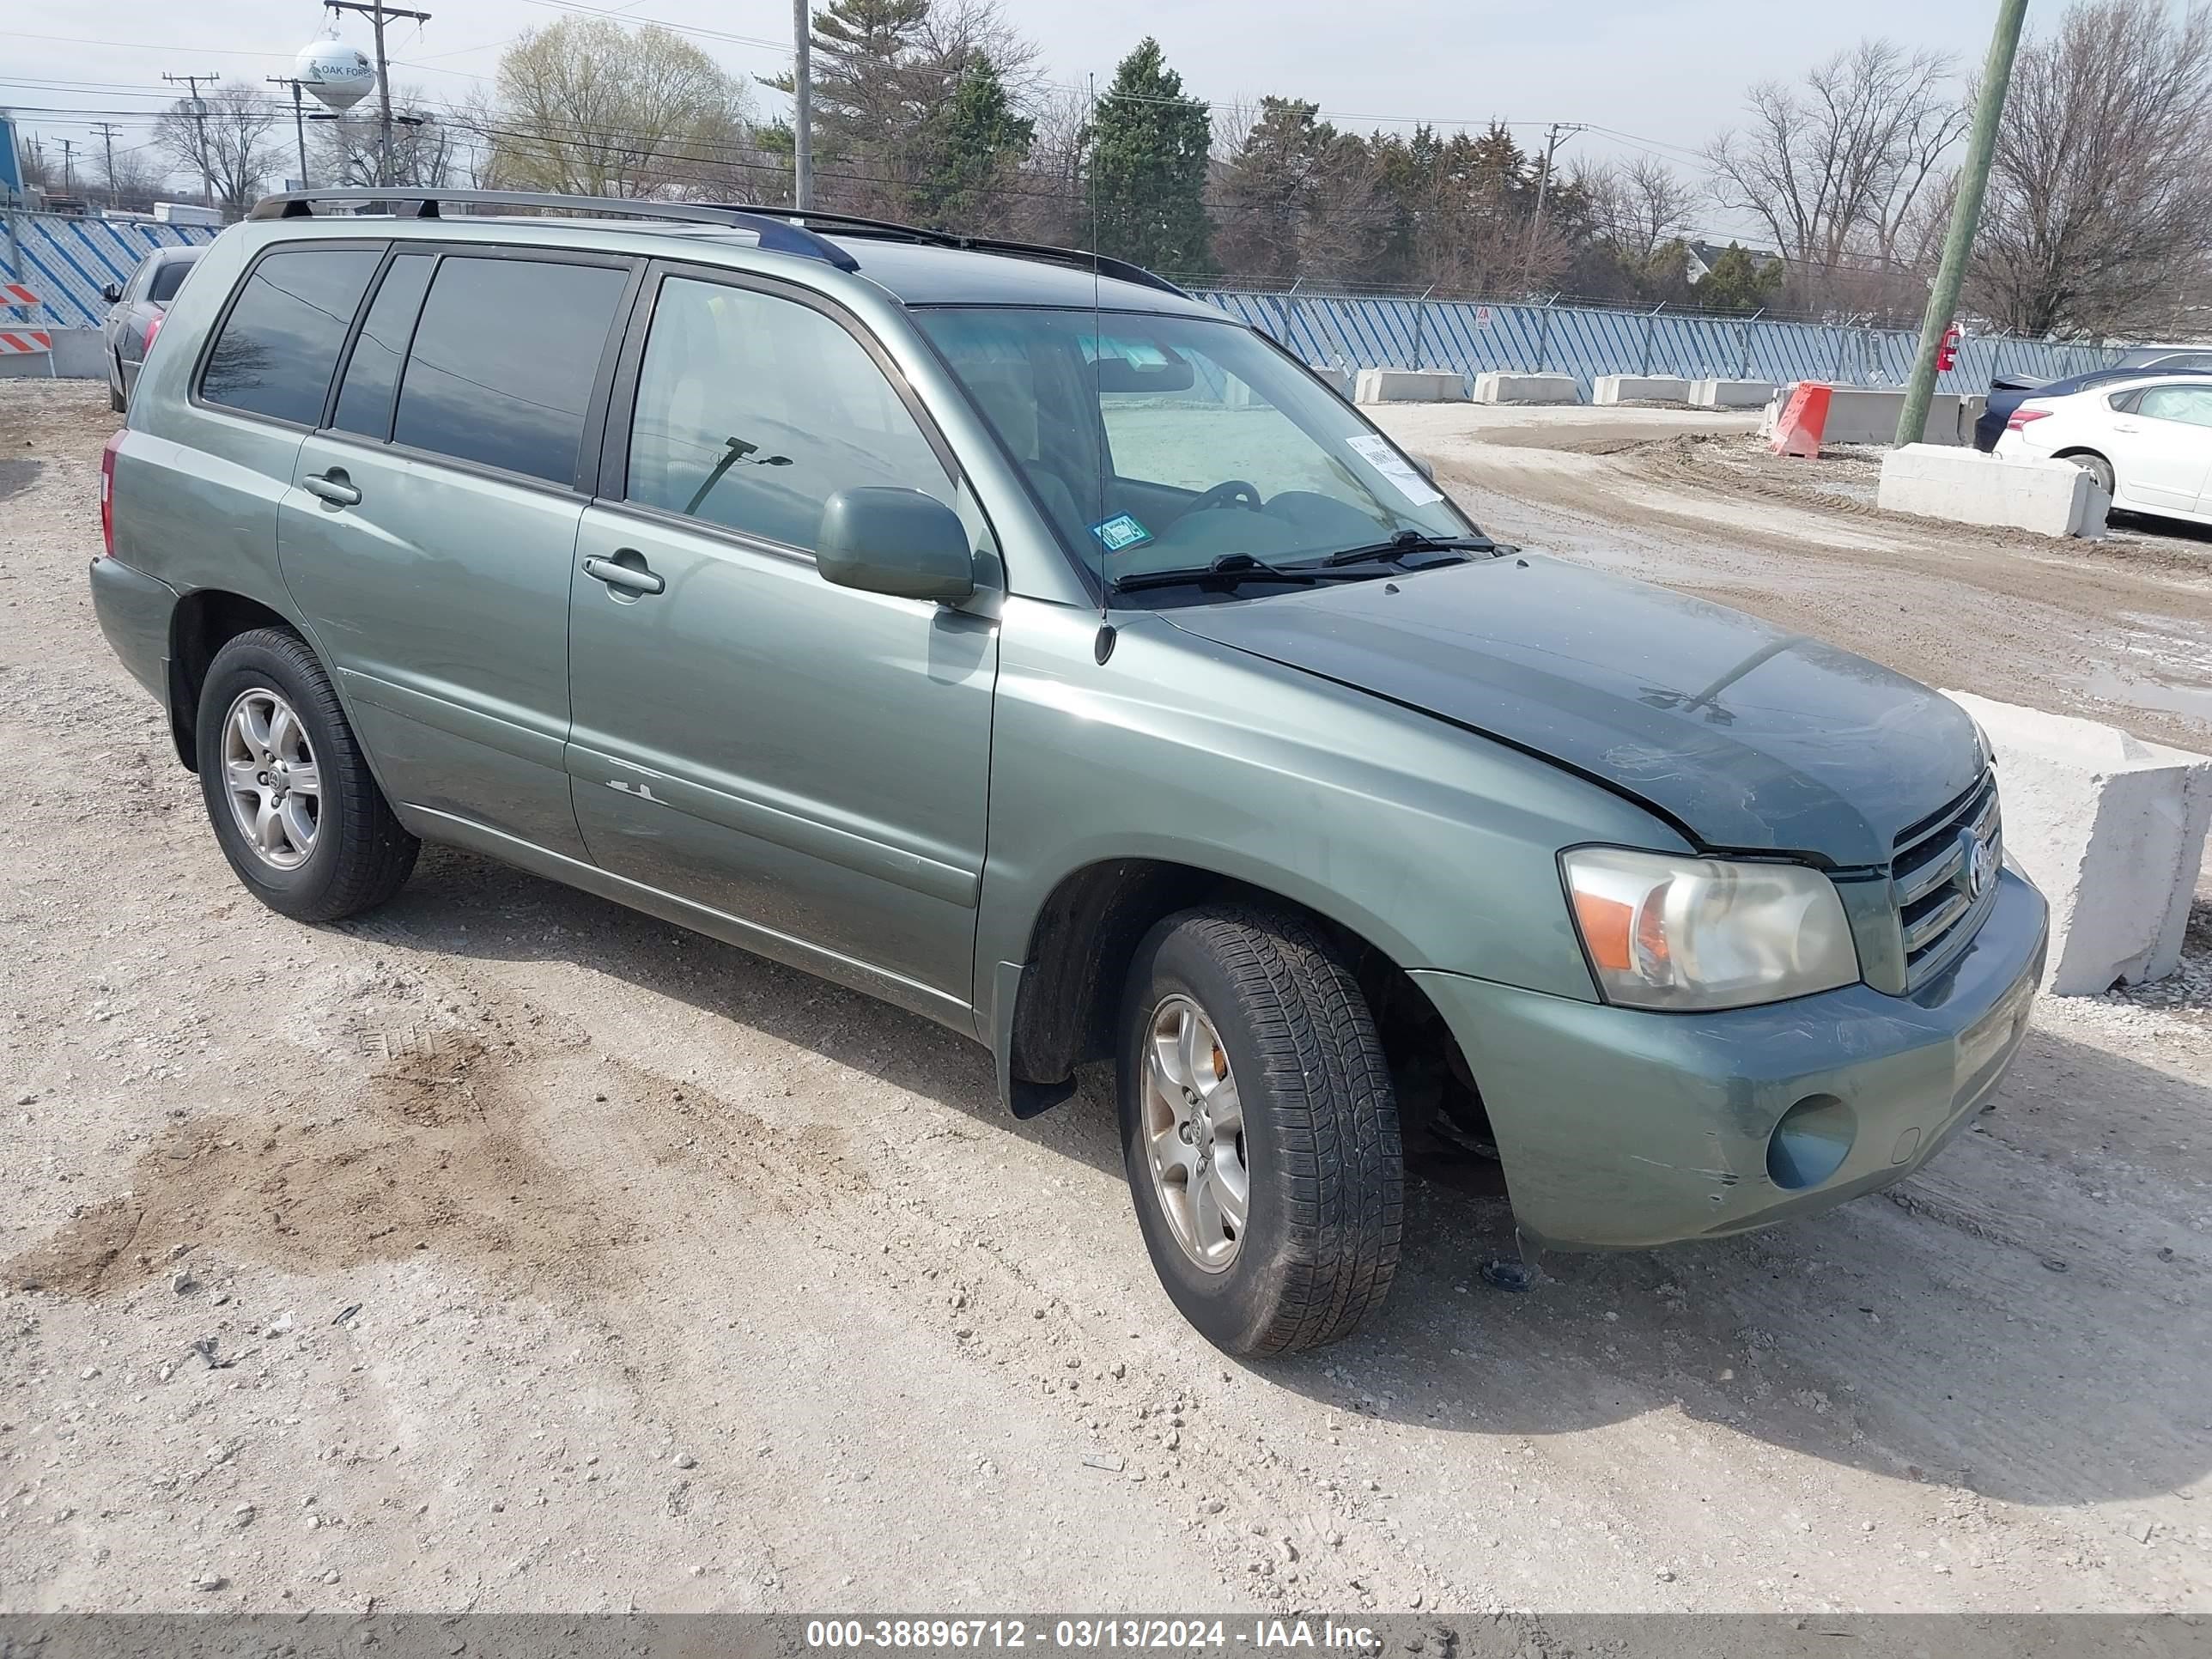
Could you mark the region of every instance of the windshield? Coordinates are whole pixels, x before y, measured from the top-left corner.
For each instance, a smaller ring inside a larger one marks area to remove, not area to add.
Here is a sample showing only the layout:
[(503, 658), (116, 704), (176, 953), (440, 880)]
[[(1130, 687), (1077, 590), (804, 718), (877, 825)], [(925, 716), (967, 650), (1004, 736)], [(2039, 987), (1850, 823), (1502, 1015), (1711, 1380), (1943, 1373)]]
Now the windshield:
[(915, 313), (1018, 464), (1066, 546), (1112, 582), (1240, 556), (1276, 568), (1317, 565), (1330, 556), (1403, 536), (1463, 538), (1478, 532), (1401, 454), (1335, 395), (1242, 325), (1190, 317), (1001, 307), (918, 308)]

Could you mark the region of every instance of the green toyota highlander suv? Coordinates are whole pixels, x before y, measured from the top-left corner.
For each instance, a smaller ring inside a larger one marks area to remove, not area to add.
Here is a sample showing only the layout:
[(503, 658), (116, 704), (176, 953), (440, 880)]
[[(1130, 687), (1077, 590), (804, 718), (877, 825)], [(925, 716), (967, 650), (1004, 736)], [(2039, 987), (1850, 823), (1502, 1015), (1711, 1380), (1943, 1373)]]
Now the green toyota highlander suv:
[(1273, 342), (1133, 265), (830, 216), (472, 192), (337, 191), (271, 198), (213, 244), (176, 301), (105, 462), (96, 611), (123, 663), (160, 701), (237, 878), (276, 911), (312, 922), (391, 897), (426, 838), (477, 850), (872, 994), (986, 1044), (1006, 1109), (1026, 1117), (1069, 1096), (1079, 1065), (1112, 1060), (1136, 1216), (1168, 1295), (1220, 1347), (1264, 1355), (1342, 1337), (1386, 1296), (1400, 1249), (1406, 1139), (1496, 1158), (1525, 1237), (1559, 1249), (1645, 1248), (1800, 1216), (1898, 1180), (1936, 1152), (1987, 1097), (2021, 1041), (2045, 945), (2043, 902), (2002, 860), (1992, 756), (1954, 704), (1868, 661), (1713, 605), (1492, 544), (1384, 436)]

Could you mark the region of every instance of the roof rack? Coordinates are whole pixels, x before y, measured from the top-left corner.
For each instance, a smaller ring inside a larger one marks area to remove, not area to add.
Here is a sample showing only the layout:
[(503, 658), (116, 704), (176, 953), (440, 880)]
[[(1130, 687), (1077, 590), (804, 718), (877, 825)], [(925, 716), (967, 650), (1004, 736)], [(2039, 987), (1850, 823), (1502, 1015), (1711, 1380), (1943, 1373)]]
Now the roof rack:
[(379, 204), (415, 218), (440, 219), (442, 208), (531, 208), (726, 226), (753, 231), (763, 248), (817, 258), (848, 271), (860, 268), (851, 254), (807, 228), (815, 224), (836, 233), (1006, 255), (1060, 264), (1188, 298), (1187, 290), (1135, 263), (1081, 250), (948, 232), (857, 216), (784, 207), (665, 202), (567, 194), (492, 190), (445, 190), (369, 186), (309, 190), (274, 194), (258, 202), (247, 217), (257, 220), (313, 216), (316, 204)]
[(258, 202), (247, 216), (255, 221), (313, 216), (315, 204), (372, 204), (389, 207), (395, 216), (424, 219), (441, 219), (444, 206), (465, 208), (500, 207), (551, 209), (637, 218), (721, 225), (754, 232), (762, 247), (818, 259), (846, 270), (857, 270), (859, 263), (848, 252), (781, 216), (721, 206), (553, 193), (489, 190), (434, 190), (376, 186), (312, 190), (275, 194)]

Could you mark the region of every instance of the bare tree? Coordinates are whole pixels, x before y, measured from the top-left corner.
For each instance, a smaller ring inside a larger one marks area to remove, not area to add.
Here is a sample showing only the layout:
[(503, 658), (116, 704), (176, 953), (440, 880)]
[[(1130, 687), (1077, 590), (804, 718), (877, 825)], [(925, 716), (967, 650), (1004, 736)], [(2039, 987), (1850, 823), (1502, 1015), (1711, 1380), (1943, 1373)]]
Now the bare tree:
[[(467, 116), (456, 119), (430, 109), (420, 88), (395, 86), (392, 92), (395, 116), (390, 169), (382, 182), (406, 187), (436, 188), (459, 185), (467, 175), (465, 149), (473, 136)], [(377, 159), (380, 128), (374, 113), (358, 106), (336, 121), (317, 122), (312, 131), (317, 152), (314, 177), (331, 185), (370, 185), (379, 182)]]
[(1705, 150), (1712, 197), (1723, 210), (1748, 214), (1764, 225), (1816, 300), (1824, 297), (1826, 277), (1854, 263), (1893, 267), (1915, 206), (1970, 119), (1947, 54), (1906, 49), (1886, 40), (1870, 39), (1810, 70), (1801, 86), (1767, 81), (1749, 89), (1747, 125), (1723, 135)]
[(2081, 0), (2066, 12), (2054, 33), (2024, 45), (2014, 69), (1972, 270), (1972, 297), (1996, 319), (2023, 333), (2092, 334), (2161, 331), (2173, 325), (2182, 295), (2202, 283), (2212, 244), (2212, 10), (2201, 2), (2176, 17), (2160, 0)]
[(179, 167), (208, 180), (216, 204), (231, 218), (241, 217), (261, 193), (267, 179), (279, 164), (280, 152), (271, 136), (281, 117), (277, 106), (264, 96), (264, 88), (243, 82), (230, 82), (214, 88), (200, 100), (198, 112), (191, 99), (179, 100), (157, 118), (155, 140)]
[(505, 187), (637, 198), (678, 195), (744, 157), (750, 142), (745, 83), (671, 30), (650, 24), (630, 31), (611, 19), (570, 17), (522, 35), (501, 57), (496, 77), (497, 103), (489, 118), (492, 177)]
[(1666, 243), (1687, 238), (1692, 228), (1698, 196), (1696, 187), (1664, 162), (1650, 156), (1639, 156), (1632, 162), (1595, 167), (1577, 176), (1592, 206), (1593, 233), (1624, 258), (1640, 265), (1648, 264)]

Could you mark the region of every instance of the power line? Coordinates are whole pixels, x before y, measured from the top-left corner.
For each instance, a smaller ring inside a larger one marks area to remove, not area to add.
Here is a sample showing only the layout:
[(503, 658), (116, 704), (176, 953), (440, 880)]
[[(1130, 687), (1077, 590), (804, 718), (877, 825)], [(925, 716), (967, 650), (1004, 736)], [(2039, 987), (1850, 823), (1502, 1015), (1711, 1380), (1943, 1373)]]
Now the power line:
[(196, 74), (177, 75), (164, 72), (161, 79), (173, 84), (186, 84), (190, 89), (188, 112), (198, 131), (198, 149), (204, 185), (204, 206), (213, 208), (212, 174), (206, 132), (206, 106), (198, 89), (201, 81), (214, 82), (221, 77), (214, 74)]

